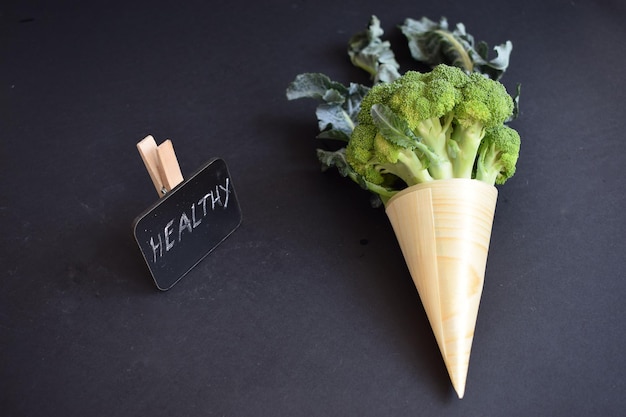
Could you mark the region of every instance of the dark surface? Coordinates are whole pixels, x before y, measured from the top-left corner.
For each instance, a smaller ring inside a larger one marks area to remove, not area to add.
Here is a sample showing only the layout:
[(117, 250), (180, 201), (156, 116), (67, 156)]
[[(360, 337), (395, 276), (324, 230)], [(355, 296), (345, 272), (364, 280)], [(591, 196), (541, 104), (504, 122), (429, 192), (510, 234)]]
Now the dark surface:
[[(246, 2), (4, 1), (0, 7), (1, 169), (0, 413), (4, 416), (436, 416), (621, 415), (625, 408), (624, 359), (626, 188), (624, 178), (626, 7), (619, 1), (422, 2), (327, 1)], [(349, 35), (366, 27), (370, 14), (377, 14), (404, 70), (413, 65), (397, 26), (407, 17), (447, 17), (451, 23), (464, 22), (470, 33), (495, 45), (509, 38), (514, 44), (511, 67), (502, 80), (511, 90), (518, 81), (523, 85), (521, 118), (514, 123), (524, 142), (516, 176), (501, 187), (465, 398), (457, 400), (417, 295), (384, 212), (369, 207), (367, 194), (334, 173), (321, 174), (314, 154), (316, 127), (313, 102), (287, 102), (283, 91), (298, 72), (321, 71), (342, 82), (368, 80), (348, 63), (345, 47)], [(132, 220), (155, 201), (156, 194), (134, 145), (147, 134), (172, 139), (185, 176), (216, 155), (228, 163), (243, 212), (243, 225), (176, 286), (165, 294), (156, 289), (131, 233)]]

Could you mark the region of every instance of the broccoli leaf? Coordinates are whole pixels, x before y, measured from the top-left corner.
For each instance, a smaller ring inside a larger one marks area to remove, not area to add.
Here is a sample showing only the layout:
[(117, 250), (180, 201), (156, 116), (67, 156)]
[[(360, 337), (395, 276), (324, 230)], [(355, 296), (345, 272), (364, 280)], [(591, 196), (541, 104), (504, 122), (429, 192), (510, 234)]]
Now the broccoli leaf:
[(518, 118), (520, 113), (520, 109), (519, 105), (521, 90), (521, 84), (517, 84), (516, 89), (516, 93), (514, 97), (513, 95), (513, 105), (514, 103), (512, 115), (504, 122), (508, 123)]
[(356, 120), (357, 115), (360, 110), (362, 101), (364, 97), (370, 89), (369, 87), (356, 83), (351, 83), (349, 87), (342, 107), (354, 122)]
[(340, 175), (351, 179), (364, 189), (368, 190), (370, 184), (363, 177), (353, 170), (347, 161), (345, 154), (346, 150), (345, 148), (341, 148), (335, 151), (329, 151), (321, 149), (317, 149), (317, 155), (322, 167), (323, 172), (333, 167), (337, 168)]
[(327, 75), (316, 73), (305, 73), (297, 76), (295, 80), (288, 86), (286, 94), (288, 99), (311, 98), (320, 102), (316, 110), (320, 133), (317, 138), (322, 138), (348, 141), (354, 127), (362, 99), (369, 90), (369, 87), (356, 83), (352, 83), (347, 87), (340, 83), (332, 81)]
[(512, 42), (506, 40), (505, 44), (498, 45), (493, 48), (496, 52), (496, 57), (488, 61), (488, 50), (485, 43), (481, 41), (481, 45), (485, 45), (480, 52), (478, 51), (470, 50), (470, 53), (474, 62), (474, 71), (487, 75), (490, 79), (499, 80), (508, 67), (510, 56), (512, 49)]
[[(466, 38), (458, 36), (448, 30), (448, 24), (446, 18), (441, 18), (439, 23), (434, 22), (424, 16), (421, 20), (416, 20), (409, 18), (405, 19), (404, 24), (400, 26), (402, 33), (407, 37), (409, 44), (409, 49), (413, 58), (432, 67), (442, 63), (459, 67), (469, 72), (473, 70), (473, 64), (467, 50), (470, 46)], [(464, 34), (464, 27), (462, 31)]]
[(380, 26), (380, 21), (376, 16), (372, 16), (367, 30), (357, 33), (350, 38), (348, 45), (348, 54), (353, 64), (354, 65), (368, 72), (375, 83), (382, 82), (390, 82), (400, 77), (399, 70), (400, 66), (395, 59), (395, 56), (388, 41), (382, 41), (381, 36), (385, 33)]
[(335, 151), (329, 151), (321, 149), (317, 149), (317, 156), (322, 166), (323, 172), (333, 167), (337, 168), (338, 171), (341, 176), (349, 178), (356, 183), (362, 188), (371, 192), (370, 204), (375, 208), (379, 207), (396, 193), (396, 191), (387, 189), (385, 187), (368, 182), (365, 178), (354, 171), (347, 161), (345, 156), (346, 148), (341, 148)]
[(374, 124), (382, 135), (390, 142), (405, 149), (413, 149), (419, 144), (419, 140), (410, 129), (407, 122), (398, 116), (387, 106), (383, 104), (374, 104), (371, 108), (371, 113)]
[(447, 19), (443, 16), (437, 24), (426, 17), (422, 17), (419, 21), (409, 18), (405, 19), (405, 23), (399, 27), (408, 40), (410, 52), (413, 58), (432, 67), (442, 63), (459, 67), (468, 72), (476, 72), (481, 73), (495, 80), (499, 80), (507, 69), (512, 46), (510, 41), (495, 47), (496, 57), (492, 59), (488, 58), (489, 50), (487, 43), (481, 41), (476, 45), (473, 36), (466, 31), (465, 27), (462, 23), (458, 23), (452, 32), (449, 28)]
[(325, 171), (332, 167), (336, 167), (341, 175), (345, 178), (354, 172), (348, 163), (345, 156), (345, 148), (342, 148), (336, 151), (329, 151), (321, 149), (316, 150), (318, 158), (322, 166), (322, 170)]
[(289, 84), (286, 93), (288, 99), (291, 100), (302, 98), (310, 98), (327, 102), (331, 102), (335, 101), (337, 97), (344, 97), (347, 93), (347, 88), (340, 83), (332, 81), (328, 76), (320, 73), (304, 73), (296, 76), (295, 80)]
[(316, 115), (318, 119), (318, 125), (321, 133), (317, 136), (321, 138), (336, 139), (348, 141), (354, 127), (354, 123), (347, 112), (339, 105), (320, 104), (316, 110)]

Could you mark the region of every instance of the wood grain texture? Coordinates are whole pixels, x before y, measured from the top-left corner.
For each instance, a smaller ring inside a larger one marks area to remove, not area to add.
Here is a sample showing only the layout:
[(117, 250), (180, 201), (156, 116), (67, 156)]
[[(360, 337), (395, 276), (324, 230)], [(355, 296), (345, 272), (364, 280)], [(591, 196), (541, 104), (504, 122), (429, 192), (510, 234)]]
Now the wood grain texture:
[(417, 289), (443, 357), (454, 387), (460, 399), (464, 395), (471, 349), (483, 284), (491, 232), (497, 197), (497, 189), (480, 181), (465, 179), (451, 179), (413, 186), (399, 193), (387, 203), (386, 212), (392, 225), (411, 275)]

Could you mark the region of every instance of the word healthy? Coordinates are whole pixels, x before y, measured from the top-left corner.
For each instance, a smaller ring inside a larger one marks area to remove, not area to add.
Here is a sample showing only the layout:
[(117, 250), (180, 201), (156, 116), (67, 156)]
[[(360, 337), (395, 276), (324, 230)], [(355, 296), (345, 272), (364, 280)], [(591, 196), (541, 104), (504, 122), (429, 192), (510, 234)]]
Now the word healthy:
[[(174, 248), (174, 246), (182, 241), (185, 234), (191, 234), (202, 222), (203, 218), (207, 216), (210, 212), (215, 211), (216, 207), (227, 208), (231, 191), (229, 185), (229, 178), (225, 178), (225, 185), (216, 185), (214, 190), (211, 190), (196, 202), (191, 204), (189, 211), (190, 217), (185, 210), (180, 215), (173, 218), (163, 227), (163, 233), (159, 232), (156, 237), (151, 237), (149, 243), (153, 253), (153, 262), (157, 263), (157, 260)], [(177, 225), (174, 223), (178, 219)]]

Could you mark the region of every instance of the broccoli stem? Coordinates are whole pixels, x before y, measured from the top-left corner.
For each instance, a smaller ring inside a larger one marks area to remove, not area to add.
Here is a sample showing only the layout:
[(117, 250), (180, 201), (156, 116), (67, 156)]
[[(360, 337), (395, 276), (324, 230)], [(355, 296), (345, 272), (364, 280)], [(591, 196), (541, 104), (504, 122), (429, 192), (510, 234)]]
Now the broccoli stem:
[(409, 186), (433, 180), (427, 169), (425, 169), (421, 161), (415, 153), (409, 150), (408, 152), (399, 154), (398, 161), (402, 163), (402, 166), (406, 167), (406, 173), (401, 173), (405, 175), (396, 175), (403, 179)]
[(446, 148), (451, 129), (450, 129), (454, 114), (450, 113), (441, 119), (437, 118), (433, 118), (421, 121), (416, 128), (416, 132), (422, 142), (415, 147), (425, 155), (429, 162), (428, 170), (434, 179), (447, 179), (453, 177), (453, 167), (448, 155)]
[(476, 179), (480, 180), (489, 184), (494, 185), (502, 167), (502, 165), (499, 161), (499, 153), (495, 151), (495, 147), (491, 145), (478, 160), (476, 171)]
[(387, 163), (377, 164), (376, 169), (383, 174), (391, 174), (399, 178), (406, 183), (407, 186), (410, 186), (426, 182), (433, 180), (425, 166), (416, 154), (411, 149), (405, 149), (400, 151), (397, 157), (397, 161), (393, 163)]
[(458, 66), (471, 73), (474, 69), (474, 65), (473, 61), (464, 47), (456, 38), (452, 33), (446, 30), (441, 29), (434, 31), (452, 46), (454, 51), (457, 54), (452, 55), (456, 57), (454, 64)]
[(443, 152), (443, 156), (426, 145), (420, 142), (416, 144), (416, 149), (423, 153), (429, 161), (428, 170), (433, 179), (447, 179), (453, 177), (453, 167), (444, 150)]
[(449, 153), (453, 156), (453, 176), (459, 178), (471, 178), (474, 170), (474, 165), (479, 147), (485, 133), (483, 126), (477, 123), (469, 126), (456, 125), (451, 137), (451, 141), (448, 145)]
[(494, 169), (493, 171), (485, 171), (477, 172), (476, 179), (484, 182), (490, 185), (495, 185), (498, 175), (499, 171)]

